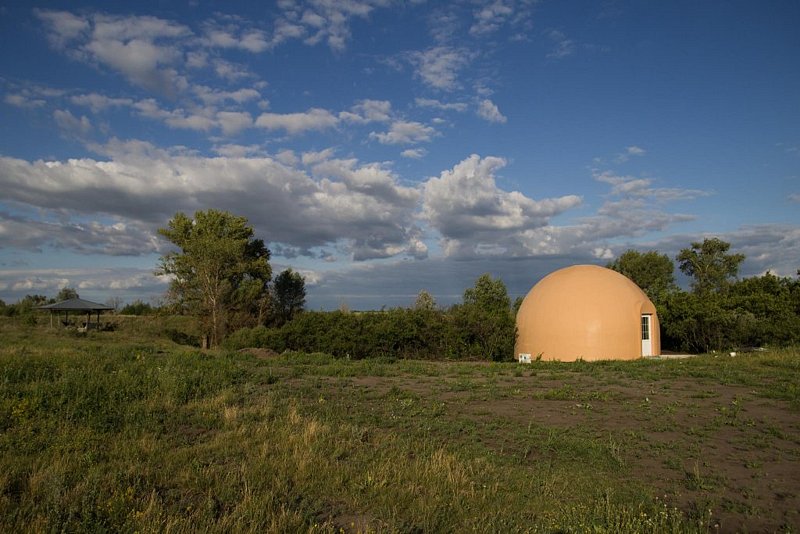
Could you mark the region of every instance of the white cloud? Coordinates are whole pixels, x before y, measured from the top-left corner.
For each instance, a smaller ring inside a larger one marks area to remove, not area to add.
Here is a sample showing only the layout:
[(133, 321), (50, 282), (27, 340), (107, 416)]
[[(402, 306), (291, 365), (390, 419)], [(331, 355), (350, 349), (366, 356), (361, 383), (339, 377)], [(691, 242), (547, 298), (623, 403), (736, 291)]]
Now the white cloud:
[(133, 84), (163, 94), (172, 95), (186, 87), (186, 82), (174, 67), (183, 57), (178, 41), (191, 35), (191, 31), (185, 26), (151, 16), (121, 16), (97, 14), (82, 17), (66, 12), (36, 10), (35, 14), (45, 24), (52, 46), (64, 50), (73, 58), (92, 63), (104, 65), (120, 73)]
[(413, 159), (420, 159), (424, 157), (428, 152), (423, 148), (414, 148), (412, 149), (406, 149), (401, 152), (401, 156), (406, 158)]
[(9, 94), (4, 97), (4, 102), (15, 107), (34, 109), (32, 108), (38, 108), (43, 106), (47, 103), (44, 99), (36, 98), (31, 98), (30, 96), (23, 94)]
[(362, 100), (348, 111), (339, 113), (339, 118), (347, 122), (362, 124), (373, 122), (387, 122), (391, 120), (392, 111), (390, 102), (381, 100)]
[(457, 78), (460, 71), (467, 66), (470, 60), (470, 54), (466, 49), (443, 46), (437, 46), (424, 51), (412, 52), (407, 56), (416, 69), (416, 74), (426, 85), (445, 91), (451, 91), (457, 89), (460, 85)]
[(470, 28), (469, 33), (474, 36), (478, 36), (492, 33), (499, 29), (513, 13), (513, 9), (509, 3), (502, 0), (495, 0), (490, 3), (484, 5), (477, 10), (474, 15), (475, 21)]
[(507, 163), (503, 158), (472, 156), (455, 165), (451, 170), (442, 172), (439, 178), (430, 178), (424, 188), (423, 216), (442, 234), (445, 254), (451, 256), (479, 256), (488, 254), (521, 255), (524, 251), (524, 232), (545, 226), (551, 217), (581, 204), (581, 197), (570, 195), (552, 199), (534, 200), (517, 191), (507, 192), (496, 186), (495, 173)]
[[(410, 252), (416, 236), (412, 223), (419, 196), (417, 189), (400, 185), (398, 177), (379, 164), (329, 158), (332, 152), (317, 153), (315, 158), (305, 158), (313, 175), (266, 157), (203, 157), (188, 153), (166, 151), (140, 141), (123, 142), (115, 141), (101, 148), (110, 158), (105, 161), (86, 159), (29, 162), (12, 158), (0, 158), (0, 189), (7, 191), (6, 200), (61, 217), (58, 231), (47, 223), (38, 226), (6, 217), (0, 236), (0, 246), (35, 248), (50, 244), (85, 252), (129, 254), (153, 252), (154, 228), (163, 224), (179, 210), (190, 212), (212, 206), (233, 210), (248, 217), (267, 241), (290, 244), (307, 251), (312, 247), (341, 246), (350, 250), (355, 260)], [(96, 217), (102, 213), (119, 223), (111, 225), (83, 221), (82, 217)], [(414, 244), (414, 254), (419, 253), (420, 245)]]
[(103, 268), (87, 268), (83, 269), (53, 269), (7, 270), (0, 271), (0, 289), (7, 288), (5, 292), (9, 298), (21, 298), (26, 294), (35, 293), (53, 297), (62, 287), (72, 287), (77, 289), (82, 298), (103, 302), (111, 296), (118, 296), (127, 301), (136, 299), (157, 300), (162, 297), (168, 283), (167, 278), (154, 275), (152, 269), (118, 268), (111, 269)]
[(420, 107), (430, 108), (444, 110), (450, 110), (460, 112), (467, 110), (467, 104), (455, 102), (453, 103), (445, 103), (436, 99), (420, 98), (415, 98), (415, 104)]
[(55, 110), (53, 116), (59, 128), (65, 133), (78, 137), (85, 137), (92, 129), (92, 125), (90, 120), (86, 116), (76, 117), (68, 110)]
[(285, 1), (278, 4), (282, 11), (282, 16), (276, 21), (270, 45), (274, 47), (290, 39), (303, 38), (305, 43), (309, 45), (314, 45), (325, 41), (332, 50), (340, 52), (344, 50), (351, 35), (350, 30), (351, 19), (356, 18), (366, 19), (375, 8), (387, 6), (392, 2), (385, 0), (309, 0), (304, 2)]
[(791, 202), (800, 203), (800, 193), (792, 193), (794, 194), (790, 194), (789, 197), (788, 197)]
[(433, 128), (418, 122), (408, 121), (398, 121), (391, 124), (390, 131), (381, 133), (371, 132), (369, 137), (377, 140), (383, 144), (413, 144), (430, 141), (436, 132)]
[(154, 99), (145, 99), (137, 102), (133, 104), (133, 108), (141, 115), (145, 117), (162, 121), (171, 128), (201, 131), (208, 131), (219, 125), (219, 121), (214, 117), (212, 109), (198, 109), (193, 112), (188, 112), (180, 108), (172, 110), (168, 110), (162, 109)]
[(222, 144), (224, 145), (215, 145), (212, 150), (217, 154), (224, 157), (233, 158), (241, 158), (258, 155), (262, 155), (263, 151), (260, 146), (256, 145)]
[(338, 118), (330, 112), (326, 110), (318, 108), (312, 108), (305, 112), (283, 114), (273, 113), (264, 113), (260, 115), (256, 121), (256, 126), (269, 130), (284, 130), (288, 133), (294, 135), (307, 131), (328, 129), (335, 127), (338, 123)]
[(502, 114), (496, 104), (494, 104), (490, 99), (485, 99), (480, 102), (477, 113), (480, 117), (490, 122), (499, 123), (503, 123), (507, 122), (507, 118)]
[(60, 47), (77, 38), (88, 31), (90, 26), (88, 21), (69, 12), (35, 9), (34, 12), (38, 18), (44, 22), (48, 27), (50, 31), (48, 37), (54, 46)]
[(227, 24), (221, 25), (217, 23), (207, 23), (204, 33), (203, 41), (206, 46), (213, 48), (235, 48), (255, 53), (263, 52), (270, 47), (266, 34), (262, 31), (257, 29), (240, 28), (230, 17)]
[(222, 111), (217, 112), (216, 117), (220, 127), (225, 135), (233, 135), (252, 126), (253, 124), (253, 120), (250, 114), (246, 112), (239, 112)]
[(615, 161), (618, 163), (623, 163), (628, 161), (632, 157), (640, 157), (646, 154), (646, 150), (634, 145), (626, 147), (624, 151), (616, 156)]
[(225, 91), (201, 85), (194, 85), (192, 90), (197, 96), (201, 100), (208, 105), (216, 105), (228, 102), (232, 102), (237, 104), (241, 104), (261, 98), (260, 92), (251, 88), (243, 88), (232, 91)]
[(554, 48), (547, 54), (546, 58), (561, 59), (573, 55), (576, 51), (577, 47), (574, 40), (567, 38), (565, 34), (558, 30), (552, 29), (546, 33), (547, 37), (554, 43)]
[(220, 58), (216, 58), (212, 62), (214, 72), (219, 77), (230, 82), (236, 82), (244, 79), (255, 78), (255, 75), (242, 65), (231, 62)]
[(95, 113), (97, 113), (113, 107), (128, 107), (133, 105), (133, 100), (126, 98), (113, 98), (97, 93), (89, 93), (71, 97), (70, 100), (73, 104), (88, 107)]
[(612, 185), (612, 194), (634, 198), (647, 198), (656, 201), (665, 202), (681, 200), (692, 200), (701, 197), (708, 196), (712, 193), (704, 190), (680, 188), (657, 188), (652, 186), (654, 180), (650, 178), (638, 178), (630, 176), (621, 176), (609, 171), (599, 172), (595, 170), (594, 175), (595, 180)]

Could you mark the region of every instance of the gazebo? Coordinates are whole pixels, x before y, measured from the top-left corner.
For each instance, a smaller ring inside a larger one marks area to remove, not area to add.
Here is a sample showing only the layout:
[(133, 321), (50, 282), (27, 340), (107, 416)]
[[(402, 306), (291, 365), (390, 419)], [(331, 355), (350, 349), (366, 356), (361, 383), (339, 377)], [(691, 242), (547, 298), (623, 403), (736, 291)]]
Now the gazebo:
[(99, 324), (99, 317), (102, 312), (113, 310), (113, 307), (78, 298), (72, 298), (57, 303), (41, 306), (37, 309), (45, 310), (49, 310), (51, 314), (50, 318), (51, 328), (53, 324), (53, 316), (64, 313), (64, 325), (68, 324), (68, 316), (69, 312), (76, 312), (82, 314), (86, 314), (86, 329), (91, 323), (92, 314), (96, 314), (97, 320), (96, 324)]

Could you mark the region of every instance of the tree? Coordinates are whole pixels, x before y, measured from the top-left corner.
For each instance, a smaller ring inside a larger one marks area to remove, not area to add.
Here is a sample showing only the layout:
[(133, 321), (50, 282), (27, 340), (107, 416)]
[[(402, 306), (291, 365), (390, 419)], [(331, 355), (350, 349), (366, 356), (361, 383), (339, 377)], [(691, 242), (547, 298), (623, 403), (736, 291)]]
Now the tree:
[(276, 277), (273, 288), (273, 306), (279, 322), (281, 324), (291, 320), (296, 314), (303, 310), (305, 303), (306, 294), (304, 277), (290, 268), (287, 268)]
[(436, 309), (436, 303), (433, 297), (430, 293), (425, 290), (421, 290), (418, 294), (414, 306), (414, 310), (421, 310), (432, 311)]
[(465, 290), (463, 298), (465, 305), (473, 305), (483, 310), (491, 313), (504, 312), (508, 312), (511, 304), (505, 284), (500, 279), (492, 280), (491, 275), (486, 272), (477, 279), (474, 286)]
[(150, 315), (155, 311), (152, 305), (149, 304), (137, 299), (121, 308), (118, 312), (122, 315)]
[(66, 300), (80, 298), (77, 292), (74, 288), (64, 287), (59, 292), (56, 297), (56, 301), (59, 302)]
[(501, 279), (493, 280), (489, 274), (484, 274), (478, 278), (474, 286), (465, 290), (463, 304), (453, 310), (457, 327), (461, 330), (467, 354), (495, 360), (503, 360), (512, 358), (516, 335), (515, 319), (512, 313), (511, 304), (506, 287)]
[(640, 252), (629, 249), (612, 262), (607, 265), (607, 267), (626, 276), (639, 286), (656, 305), (663, 302), (666, 294), (676, 289), (674, 274), (674, 264), (666, 254), (660, 254), (656, 251)]
[(197, 211), (192, 219), (179, 211), (169, 222), (167, 228), (159, 229), (159, 233), (178, 247), (178, 251), (168, 253), (162, 256), (157, 274), (172, 275), (169, 297), (187, 312), (198, 316), (209, 346), (216, 346), (226, 334), (228, 316), (266, 294), (271, 276), (270, 253), (263, 241), (254, 237), (254, 232), (245, 217), (236, 216), (224, 211), (210, 209), (206, 211)]
[(680, 270), (685, 274), (693, 278), (692, 287), (697, 294), (704, 294), (721, 291), (727, 287), (731, 278), (737, 277), (739, 266), (746, 257), (742, 254), (727, 254), (731, 244), (716, 238), (705, 238), (702, 242), (692, 242), (690, 248), (682, 249), (676, 258), (679, 263)]

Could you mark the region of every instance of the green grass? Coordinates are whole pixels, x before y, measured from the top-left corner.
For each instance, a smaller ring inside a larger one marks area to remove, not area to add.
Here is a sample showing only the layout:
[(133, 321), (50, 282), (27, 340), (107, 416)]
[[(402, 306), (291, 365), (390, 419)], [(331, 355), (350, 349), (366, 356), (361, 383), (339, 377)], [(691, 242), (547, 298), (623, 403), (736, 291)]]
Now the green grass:
[[(57, 331), (0, 323), (0, 532), (79, 531), (160, 532), (164, 531), (441, 532), (704, 532), (712, 520), (703, 504), (694, 511), (664, 504), (650, 488), (638, 481), (630, 459), (646, 438), (639, 432), (597, 431), (581, 425), (550, 425), (508, 416), (480, 415), (481, 402), (535, 401), (574, 404), (575, 417), (590, 417), (619, 395), (596, 386), (586, 389), (570, 379), (608, 377), (609, 382), (620, 377), (651, 383), (677, 378), (711, 384), (737, 384), (752, 388), (760, 397), (798, 406), (798, 391), (787, 375), (797, 378), (798, 353), (790, 351), (722, 361), (711, 356), (684, 361), (537, 363), (523, 369), (517, 364), (375, 360), (346, 361), (321, 354), (289, 354), (267, 360), (236, 352), (203, 352), (171, 341), (165, 331), (189, 326), (174, 318), (146, 323), (130, 320), (115, 332), (92, 332), (79, 338)], [(686, 491), (714, 492), (721, 477), (701, 462), (683, 466)], [(714, 419), (720, 425), (745, 426), (746, 400), (720, 404)], [(758, 434), (764, 440), (782, 439), (790, 431), (769, 427)], [(671, 470), (680, 471), (682, 463), (671, 456), (665, 460)], [(648, 412), (672, 416), (672, 404)], [(527, 391), (539, 379), (548, 381), (540, 390)], [(725, 505), (734, 512), (742, 506), (729, 502)]]

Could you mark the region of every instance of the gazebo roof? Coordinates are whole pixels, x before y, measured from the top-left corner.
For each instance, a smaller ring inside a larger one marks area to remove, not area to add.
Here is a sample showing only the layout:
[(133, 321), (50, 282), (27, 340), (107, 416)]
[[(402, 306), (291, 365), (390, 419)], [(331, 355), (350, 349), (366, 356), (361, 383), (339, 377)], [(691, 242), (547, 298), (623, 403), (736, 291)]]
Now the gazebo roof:
[(72, 298), (59, 302), (38, 307), (38, 309), (57, 311), (72, 311), (95, 312), (113, 310), (113, 307), (78, 298)]

